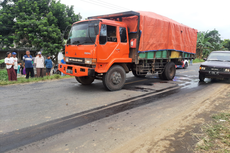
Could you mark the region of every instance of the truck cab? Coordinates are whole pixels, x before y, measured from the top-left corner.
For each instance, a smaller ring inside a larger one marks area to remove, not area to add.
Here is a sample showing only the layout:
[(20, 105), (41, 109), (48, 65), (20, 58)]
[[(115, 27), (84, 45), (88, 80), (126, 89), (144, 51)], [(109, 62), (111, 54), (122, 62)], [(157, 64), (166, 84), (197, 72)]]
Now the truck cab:
[[(59, 64), (59, 70), (65, 74), (75, 76), (77, 81), (85, 85), (90, 84), (96, 79), (103, 79), (104, 72), (106, 74), (113, 64), (121, 65), (119, 67), (124, 69), (124, 71), (129, 72), (128, 68), (122, 65), (122, 63), (131, 63), (132, 59), (129, 56), (129, 41), (127, 25), (124, 23), (117, 21), (110, 20), (104, 19), (91, 19), (93, 20), (81, 21), (77, 22), (73, 24), (69, 33), (65, 47), (65, 60), (66, 64)], [(119, 80), (114, 84), (118, 85), (120, 81), (125, 78), (121, 78), (121, 74), (116, 74), (118, 76), (114, 76)], [(123, 88), (120, 85), (119, 88)]]

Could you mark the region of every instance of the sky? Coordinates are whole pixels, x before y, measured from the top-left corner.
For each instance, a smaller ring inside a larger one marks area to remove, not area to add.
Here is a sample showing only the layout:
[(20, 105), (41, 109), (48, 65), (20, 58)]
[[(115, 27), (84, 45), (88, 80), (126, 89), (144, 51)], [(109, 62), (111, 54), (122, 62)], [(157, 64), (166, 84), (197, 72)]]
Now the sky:
[(230, 4), (230, 0), (170, 0), (61, 0), (61, 3), (71, 6), (72, 5), (74, 6), (74, 10), (76, 14), (80, 13), (83, 19), (84, 19), (90, 16), (94, 16), (121, 12), (128, 11), (148, 11), (156, 13), (165, 16), (183, 24), (196, 29), (199, 31), (210, 31), (215, 29), (219, 31), (222, 40), (226, 39), (230, 39), (230, 13), (229, 8)]

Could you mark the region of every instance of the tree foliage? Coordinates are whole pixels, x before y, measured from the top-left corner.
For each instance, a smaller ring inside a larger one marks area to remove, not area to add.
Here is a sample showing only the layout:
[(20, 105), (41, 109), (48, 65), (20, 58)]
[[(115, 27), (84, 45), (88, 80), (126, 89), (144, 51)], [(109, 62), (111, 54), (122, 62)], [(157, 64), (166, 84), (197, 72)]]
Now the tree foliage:
[(54, 62), (56, 63), (58, 54), (62, 48), (62, 39), (61, 41), (62, 32), (65, 30), (66, 26), (70, 25), (74, 22), (79, 21), (81, 18), (80, 14), (75, 14), (73, 6), (70, 7), (60, 3), (60, 1), (50, 0), (4, 0), (0, 5), (2, 7), (0, 11), (0, 39), (2, 40), (0, 44), (0, 49), (7, 49), (13, 47), (13, 41), (17, 48), (24, 48), (26, 47), (32, 49), (43, 50), (43, 55), (50, 54)]
[(215, 30), (204, 32), (198, 32), (197, 37), (197, 47), (196, 52), (197, 58), (204, 58), (208, 56), (212, 51), (228, 50), (226, 46), (228, 46), (227, 43), (228, 45), (227, 41), (223, 41), (221, 40), (221, 36), (218, 31), (214, 29)]
[(224, 47), (228, 49), (229, 52), (230, 50), (230, 39), (225, 39), (223, 42)]
[(213, 47), (211, 46), (213, 45), (209, 42), (210, 38), (206, 37), (205, 37), (207, 33), (205, 32), (199, 32), (197, 35), (197, 47), (196, 52), (197, 58), (202, 58), (203, 54), (207, 55), (208, 53), (209, 55), (209, 48)]
[(210, 38), (209, 41), (211, 43), (215, 42), (216, 43), (221, 43), (221, 36), (218, 31), (214, 29), (215, 30), (209, 31), (207, 32), (205, 36), (205, 38)]

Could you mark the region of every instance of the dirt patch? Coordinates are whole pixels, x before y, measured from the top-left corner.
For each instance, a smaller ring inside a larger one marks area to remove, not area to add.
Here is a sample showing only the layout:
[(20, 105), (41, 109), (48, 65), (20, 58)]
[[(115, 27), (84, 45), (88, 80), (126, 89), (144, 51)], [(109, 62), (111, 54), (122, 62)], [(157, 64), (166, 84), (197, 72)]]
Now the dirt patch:
[(128, 142), (121, 147), (111, 152), (113, 153), (117, 152), (122, 153), (143, 153), (166, 152), (170, 152), (183, 153), (196, 152), (195, 147), (199, 139), (197, 136), (199, 133), (203, 124), (211, 120), (211, 116), (216, 113), (225, 110), (230, 109), (230, 90), (229, 85), (224, 85), (224, 87), (219, 90), (208, 98), (202, 101), (198, 102), (190, 108), (182, 112), (177, 116), (166, 123), (163, 123), (160, 127), (153, 129), (149, 132), (142, 135)]

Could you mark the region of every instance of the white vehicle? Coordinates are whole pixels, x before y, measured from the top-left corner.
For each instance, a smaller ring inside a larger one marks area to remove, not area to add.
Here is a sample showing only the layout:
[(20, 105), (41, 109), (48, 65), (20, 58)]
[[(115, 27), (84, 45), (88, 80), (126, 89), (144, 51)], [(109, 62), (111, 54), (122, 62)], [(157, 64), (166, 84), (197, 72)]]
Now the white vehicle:
[(185, 69), (188, 68), (189, 62), (188, 64), (188, 60), (181, 61), (182, 64), (180, 65), (175, 65), (176, 68), (181, 68)]

